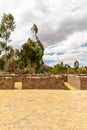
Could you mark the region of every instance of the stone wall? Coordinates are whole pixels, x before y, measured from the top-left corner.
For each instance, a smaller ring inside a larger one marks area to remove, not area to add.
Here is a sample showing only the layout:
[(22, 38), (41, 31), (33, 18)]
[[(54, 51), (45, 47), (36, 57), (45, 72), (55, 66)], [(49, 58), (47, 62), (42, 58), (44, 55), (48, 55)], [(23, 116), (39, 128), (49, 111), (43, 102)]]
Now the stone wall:
[(23, 83), (23, 87), (21, 88), (26, 89), (31, 89), (29, 88), (33, 89), (35, 88), (36, 89), (66, 89), (66, 86), (64, 85), (64, 81), (61, 76), (48, 76), (44, 77), (29, 77), (23, 78), (22, 83)]
[(80, 79), (81, 89), (86, 90), (87, 90), (87, 76), (81, 76)]
[[(52, 75), (3, 75), (5, 76), (0, 76), (0, 89), (18, 89), (16, 88), (21, 89), (21, 88), (24, 89), (66, 89), (64, 90), (68, 89), (64, 84), (64, 82), (68, 82), (71, 83), (71, 84), (79, 89), (87, 90), (87, 76), (82, 75), (78, 76), (80, 75), (54, 75), (56, 76)], [(15, 86), (15, 85), (19, 84), (19, 87)]]
[(67, 89), (65, 85), (64, 86), (64, 81), (62, 77), (63, 76), (39, 76), (35, 75), (31, 76), (25, 75), (17, 75), (15, 76), (6, 76), (2, 77), (1, 75), (0, 80), (0, 89), (15, 89), (15, 83), (20, 82), (22, 83), (22, 89)]
[(0, 89), (14, 89), (14, 80), (13, 82), (12, 77), (0, 77)]
[(68, 75), (67, 80), (70, 84), (71, 82), (71, 84), (79, 89), (80, 89), (80, 77), (75, 75)]
[(71, 83), (71, 84), (79, 89), (83, 89), (83, 90), (87, 89), (87, 76), (75, 75), (67, 75), (67, 82)]

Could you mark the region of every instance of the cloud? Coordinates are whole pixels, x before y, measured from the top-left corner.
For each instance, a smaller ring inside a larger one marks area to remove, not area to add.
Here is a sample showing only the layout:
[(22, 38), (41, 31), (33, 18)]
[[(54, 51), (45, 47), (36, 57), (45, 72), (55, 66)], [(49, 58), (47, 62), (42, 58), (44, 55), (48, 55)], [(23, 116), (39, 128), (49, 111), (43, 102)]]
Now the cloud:
[(0, 3), (0, 16), (4, 13), (11, 13), (14, 15), (16, 24), (16, 28), (12, 35), (11, 34), (12, 42), (11, 44), (16, 48), (20, 47), (31, 35), (31, 30), (30, 30), (34, 22), (35, 23), (36, 23), (39, 29), (39, 33), (38, 35), (40, 38), (45, 48), (45, 50), (44, 61), (48, 64), (53, 65), (61, 61), (68, 62), (66, 63), (73, 64), (73, 60), (79, 59), (82, 65), (85, 65), (87, 62), (86, 54), (87, 47), (85, 46), (81, 46), (85, 43), (87, 43), (87, 0), (61, 0), (28, 0), (30, 1), (20, 0), (21, 1), (15, 0), (16, 1), (9, 0), (9, 2), (6, 0), (1, 0)]
[[(83, 33), (80, 32), (72, 34), (67, 40), (59, 43), (55, 45), (49, 47), (45, 49), (45, 53), (44, 58), (43, 56), (45, 62), (50, 61), (51, 61), (50, 64), (50, 65), (52, 64), (53, 66), (53, 63), (58, 63), (62, 61), (67, 64), (67, 63), (71, 65), (73, 65), (73, 63), (75, 60), (79, 60), (80, 64), (84, 66), (85, 64), (86, 66), (87, 60), (87, 45), (86, 47), (87, 40), (86, 35), (87, 37), (87, 31)], [(48, 63), (49, 65), (49, 62)]]
[[(82, 33), (87, 30), (87, 14), (83, 15), (81, 12), (81, 16), (77, 16), (80, 15), (78, 12), (74, 14), (65, 18), (61, 23), (62, 24), (56, 25), (58, 24), (54, 22), (51, 24), (47, 23), (43, 24), (41, 33), (40, 34), (42, 35), (40, 35), (43, 41), (48, 43), (47, 44), (49, 47), (50, 43), (51, 45), (56, 43), (60, 43), (59, 42), (67, 40), (70, 35), (76, 32), (82, 32)], [(87, 10), (84, 11), (87, 12)], [(50, 31), (47, 31), (48, 30)]]

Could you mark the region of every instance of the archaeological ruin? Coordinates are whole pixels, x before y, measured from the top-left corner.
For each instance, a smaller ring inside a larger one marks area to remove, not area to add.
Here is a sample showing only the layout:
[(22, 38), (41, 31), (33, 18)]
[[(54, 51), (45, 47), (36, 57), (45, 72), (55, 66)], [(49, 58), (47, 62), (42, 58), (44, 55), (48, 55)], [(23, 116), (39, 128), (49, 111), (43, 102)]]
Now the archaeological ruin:
[(77, 88), (82, 90), (86, 90), (87, 88), (87, 75), (14, 75), (8, 74), (10, 75), (1, 75), (0, 78), (0, 89), (63, 89), (67, 90), (69, 89), (65, 84), (65, 82), (68, 82)]

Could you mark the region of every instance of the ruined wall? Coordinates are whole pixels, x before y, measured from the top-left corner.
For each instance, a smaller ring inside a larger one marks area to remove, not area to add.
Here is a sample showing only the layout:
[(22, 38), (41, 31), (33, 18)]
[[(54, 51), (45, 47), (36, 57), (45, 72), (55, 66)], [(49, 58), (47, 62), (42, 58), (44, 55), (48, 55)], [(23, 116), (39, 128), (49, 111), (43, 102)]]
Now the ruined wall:
[(20, 76), (22, 75), (18, 75), (16, 76), (8, 76), (0, 77), (0, 89), (15, 89), (15, 82), (21, 82), (22, 84), (22, 89), (67, 89), (65, 85), (64, 86), (64, 81), (62, 77), (63, 76), (28, 76), (26, 75), (22, 76), (24, 75)]
[(75, 75), (68, 75), (67, 80), (70, 84), (71, 82), (71, 84), (79, 89), (80, 89), (80, 77)]
[(6, 76), (0, 76), (0, 89), (17, 89), (17, 87), (15, 87), (15, 83), (17, 86), (16, 82), (17, 84), (17, 81), (20, 87), (21, 90), (21, 88), (24, 89), (66, 89), (64, 90), (68, 89), (64, 84), (64, 82), (68, 82), (71, 83), (71, 84), (79, 89), (81, 89), (86, 90), (87, 88), (87, 76), (71, 75), (54, 75), (56, 76), (52, 75), (54, 76), (50, 75), (13, 75), (15, 76), (11, 75), (6, 75), (8, 76), (4, 75)]
[(14, 80), (13, 82), (12, 77), (0, 77), (0, 89), (14, 89)]
[(80, 79), (81, 89), (86, 90), (87, 90), (87, 76), (81, 76)]
[(66, 89), (66, 86), (64, 85), (64, 81), (61, 76), (54, 76), (56, 77), (52, 76), (47, 76), (45, 77), (29, 77), (23, 78), (22, 82), (23, 84), (23, 89), (31, 89), (29, 88), (34, 89), (34, 88), (37, 89)]
[(67, 75), (67, 82), (71, 83), (71, 84), (79, 89), (81, 89), (86, 90), (87, 88), (87, 76), (82, 75), (84, 76), (76, 75)]

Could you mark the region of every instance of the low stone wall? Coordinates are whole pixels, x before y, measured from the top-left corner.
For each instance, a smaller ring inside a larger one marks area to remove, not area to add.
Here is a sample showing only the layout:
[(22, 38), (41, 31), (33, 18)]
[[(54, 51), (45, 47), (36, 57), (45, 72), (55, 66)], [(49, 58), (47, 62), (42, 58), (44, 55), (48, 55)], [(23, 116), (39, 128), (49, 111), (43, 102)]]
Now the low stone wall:
[(80, 85), (81, 87), (80, 88), (84, 90), (87, 90), (87, 76), (81, 76), (80, 79)]
[(33, 89), (35, 88), (36, 89), (66, 89), (66, 86), (64, 85), (64, 81), (61, 76), (47, 76), (45, 77), (29, 77), (23, 78), (22, 82), (23, 84), (22, 88), (25, 89), (31, 89), (29, 88)]
[(67, 82), (71, 83), (71, 84), (79, 89), (81, 89), (86, 90), (87, 88), (87, 76), (75, 75), (67, 75)]
[(77, 88), (80, 89), (80, 85), (81, 87), (80, 82), (80, 77), (75, 75), (68, 75), (67, 80), (67, 81)]
[[(68, 82), (71, 83), (71, 84), (79, 89), (87, 90), (87, 76), (82, 75), (78, 76), (80, 75), (3, 75), (5, 76), (0, 76), (0, 89), (66, 89), (64, 90), (68, 89), (64, 84), (64, 82)], [(16, 86), (19, 85), (19, 87)]]
[(14, 89), (14, 83), (12, 79), (12, 77), (0, 77), (0, 89)]
[(14, 76), (6, 76), (2, 77), (1, 75), (0, 80), (0, 89), (15, 89), (15, 83), (20, 82), (21, 82), (22, 86), (22, 89), (67, 89), (65, 85), (64, 86), (64, 81), (62, 77), (63, 76), (34, 76), (36, 75), (30, 76), (26, 75), (22, 76), (24, 75), (18, 75)]

